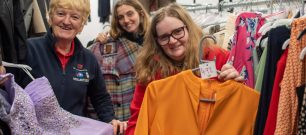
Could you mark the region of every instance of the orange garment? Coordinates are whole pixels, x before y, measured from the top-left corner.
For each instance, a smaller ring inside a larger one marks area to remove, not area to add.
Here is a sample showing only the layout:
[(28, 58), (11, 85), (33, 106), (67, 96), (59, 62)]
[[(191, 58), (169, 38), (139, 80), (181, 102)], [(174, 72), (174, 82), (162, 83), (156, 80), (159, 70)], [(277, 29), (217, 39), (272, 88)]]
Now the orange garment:
[[(135, 135), (198, 135), (202, 134), (209, 135), (252, 135), (256, 116), (259, 98), (259, 93), (245, 85), (232, 80), (227, 81), (222, 83), (215, 80), (204, 80), (194, 75), (191, 70), (187, 70), (165, 79), (154, 81), (148, 85), (143, 101), (136, 126)], [(200, 102), (200, 95), (207, 95), (211, 97), (215, 97), (216, 101), (208, 111), (198, 116), (199, 106), (202, 109), (200, 104), (209, 104)], [(216, 96), (213, 96), (215, 92)]]
[(280, 88), (281, 86), (279, 101), (276, 124), (275, 135), (292, 135), (296, 134), (297, 118), (298, 100), (297, 102), (296, 88), (302, 85), (305, 79), (304, 75), (303, 64), (304, 62), (299, 59), (299, 55), (302, 49), (306, 46), (305, 41), (306, 43), (306, 36), (303, 36), (301, 40), (297, 40), (298, 34), (306, 28), (306, 18), (297, 18), (299, 19), (294, 19), (291, 25), (291, 31), (290, 40), (286, 65), (282, 82), (281, 81)]

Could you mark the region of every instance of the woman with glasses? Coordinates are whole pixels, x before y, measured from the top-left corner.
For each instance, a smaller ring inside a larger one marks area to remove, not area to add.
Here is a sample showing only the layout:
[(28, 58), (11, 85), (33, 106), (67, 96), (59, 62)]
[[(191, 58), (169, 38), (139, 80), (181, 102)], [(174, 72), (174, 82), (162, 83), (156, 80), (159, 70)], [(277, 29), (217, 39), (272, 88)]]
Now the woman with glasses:
[[(177, 4), (173, 3), (157, 11), (151, 20), (151, 24), (144, 38), (144, 45), (136, 60), (136, 78), (137, 82), (132, 103), (131, 104), (131, 117), (128, 122), (128, 127), (126, 131), (126, 135), (133, 135), (135, 128), (139, 112), (142, 102), (147, 85), (152, 81), (168, 77), (184, 70), (196, 68), (199, 66), (200, 60), (199, 55), (200, 49), (198, 45), (203, 35), (200, 27), (195, 24), (186, 10)], [(236, 69), (229, 64), (225, 64), (228, 58), (229, 54), (228, 52), (216, 46), (205, 44), (203, 46), (204, 53), (201, 59), (208, 60), (215, 60), (217, 70), (221, 71), (218, 77), (220, 81), (234, 79), (238, 81), (243, 81), (243, 79), (238, 73)]]

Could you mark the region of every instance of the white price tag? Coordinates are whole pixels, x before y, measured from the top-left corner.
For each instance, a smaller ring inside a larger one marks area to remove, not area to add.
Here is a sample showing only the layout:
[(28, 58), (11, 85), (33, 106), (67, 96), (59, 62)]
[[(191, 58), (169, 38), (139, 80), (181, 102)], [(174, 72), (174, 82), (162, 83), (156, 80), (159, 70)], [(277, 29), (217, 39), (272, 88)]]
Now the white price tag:
[(206, 62), (199, 65), (200, 73), (201, 73), (201, 77), (202, 79), (206, 79), (210, 78), (215, 77), (218, 75), (217, 72), (216, 68), (215, 63), (214, 61), (208, 61), (210, 62)]

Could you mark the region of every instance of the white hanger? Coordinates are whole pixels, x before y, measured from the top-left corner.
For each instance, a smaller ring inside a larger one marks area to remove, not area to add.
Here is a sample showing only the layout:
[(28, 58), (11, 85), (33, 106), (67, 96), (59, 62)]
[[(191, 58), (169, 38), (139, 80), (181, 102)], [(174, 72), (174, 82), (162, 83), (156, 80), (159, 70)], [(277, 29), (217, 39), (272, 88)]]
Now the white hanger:
[(3, 66), (6, 67), (20, 68), (21, 69), (28, 75), (29, 75), (29, 76), (33, 81), (34, 79), (34, 78), (29, 71), (33, 70), (32, 69), (30, 66), (22, 64), (16, 64), (3, 61), (2, 62)]
[(273, 22), (268, 22), (264, 24), (258, 31), (259, 34), (260, 32), (262, 36), (263, 35), (265, 35), (261, 33), (264, 31), (264, 29), (265, 29), (273, 24)]
[(31, 71), (32, 69), (30, 66), (22, 64), (16, 64), (3, 61), (2, 62), (3, 66), (7, 67), (11, 67), (22, 68), (26, 68), (26, 69)]
[(300, 60), (303, 60), (306, 53), (306, 47), (304, 48), (303, 49), (300, 54), (299, 56)]
[(292, 19), (280, 19), (276, 21), (275, 21), (272, 26), (272, 28), (277, 28), (275, 27), (286, 25), (286, 26), (291, 25), (292, 21), (294, 20)]
[(277, 26), (287, 25), (291, 24), (292, 20), (293, 19), (280, 19), (276, 21), (271, 25), (266, 27), (261, 33), (263, 35), (264, 35), (269, 31), (274, 28), (279, 27)]
[(265, 48), (267, 46), (268, 42), (268, 37), (266, 37), (266, 38), (262, 40), (262, 43), (261, 48)]
[(289, 44), (290, 42), (290, 38), (288, 39), (284, 42), (282, 46), (282, 50), (285, 50)]

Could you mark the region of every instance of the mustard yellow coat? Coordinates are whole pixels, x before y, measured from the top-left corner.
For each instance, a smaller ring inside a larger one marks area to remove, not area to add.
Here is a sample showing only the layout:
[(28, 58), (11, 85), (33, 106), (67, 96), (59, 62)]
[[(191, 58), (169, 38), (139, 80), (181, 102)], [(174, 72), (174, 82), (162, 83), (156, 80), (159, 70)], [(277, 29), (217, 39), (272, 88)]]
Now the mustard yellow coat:
[[(194, 75), (190, 69), (168, 78), (152, 82), (147, 87), (136, 126), (135, 135), (205, 135), (252, 135), (255, 123), (256, 115), (259, 99), (259, 93), (245, 85), (231, 80), (224, 82), (223, 83), (215, 80), (204, 80)], [(207, 93), (215, 92), (216, 101), (213, 103), (205, 103), (208, 104), (212, 104), (213, 108), (209, 114), (209, 118), (206, 124), (206, 127), (198, 127), (204, 123), (199, 123), (199, 117), (198, 112), (200, 91)]]

